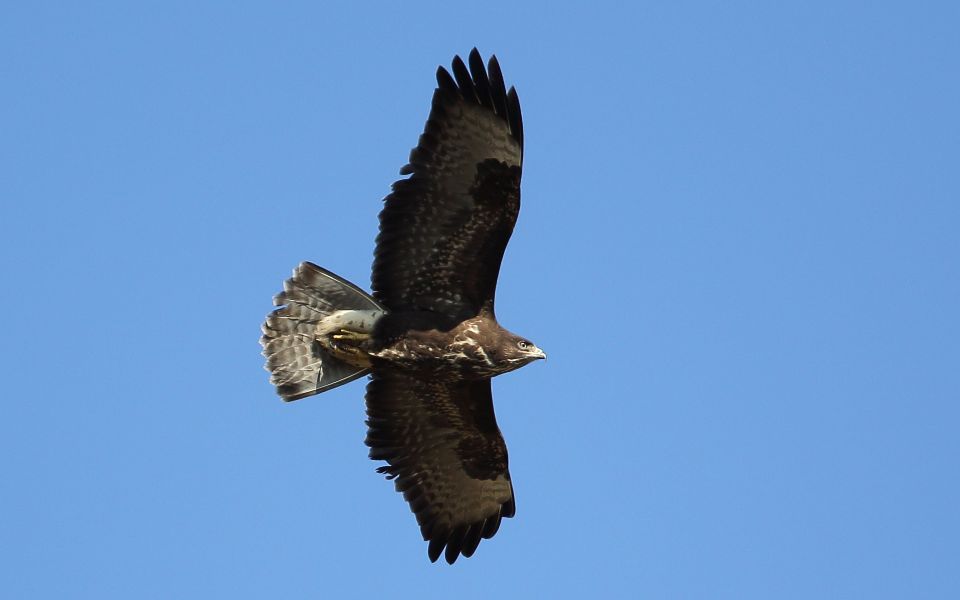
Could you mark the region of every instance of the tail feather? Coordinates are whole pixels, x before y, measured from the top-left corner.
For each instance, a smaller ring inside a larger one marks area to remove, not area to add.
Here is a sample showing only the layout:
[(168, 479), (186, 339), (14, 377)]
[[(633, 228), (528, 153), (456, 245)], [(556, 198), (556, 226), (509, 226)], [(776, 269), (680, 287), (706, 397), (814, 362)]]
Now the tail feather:
[(368, 370), (352, 366), (329, 355), (316, 340), (317, 325), (334, 311), (355, 309), (364, 310), (384, 310), (373, 298), (354, 285), (328, 271), (308, 262), (303, 262), (293, 271), (293, 276), (284, 283), (284, 290), (274, 298), (274, 304), (279, 307), (268, 316), (262, 328), (263, 334), (260, 340), (271, 380), (284, 400), (291, 401), (321, 392), (346, 383), (367, 374)]

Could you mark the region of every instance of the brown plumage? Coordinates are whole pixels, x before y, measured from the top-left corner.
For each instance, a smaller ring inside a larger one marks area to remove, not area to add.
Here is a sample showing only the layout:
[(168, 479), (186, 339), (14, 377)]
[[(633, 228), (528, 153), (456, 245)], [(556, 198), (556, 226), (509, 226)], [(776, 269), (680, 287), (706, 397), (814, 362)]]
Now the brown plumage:
[(476, 48), (469, 54), (469, 68), (455, 56), (451, 74), (441, 66), (437, 73), (438, 83), (426, 127), (401, 174), (410, 176), (395, 183), (381, 213), (372, 277), (372, 296), (312, 263), (302, 263), (274, 301), (280, 307), (268, 316), (261, 341), (274, 384), (284, 399), (291, 400), (329, 389), (368, 373), (372, 376), (366, 393), (369, 457), (388, 463), (377, 470), (392, 479), (416, 515), (432, 562), (442, 554), (449, 563), (474, 553), (481, 539), (493, 537), (503, 517), (513, 517), (515, 504), (505, 445), (494, 418), (490, 378), (545, 356), (534, 344), (500, 327), (495, 318), (494, 299), (500, 264), (519, 212), (523, 138), (519, 100), (513, 87), (507, 91), (495, 56), (485, 67)]

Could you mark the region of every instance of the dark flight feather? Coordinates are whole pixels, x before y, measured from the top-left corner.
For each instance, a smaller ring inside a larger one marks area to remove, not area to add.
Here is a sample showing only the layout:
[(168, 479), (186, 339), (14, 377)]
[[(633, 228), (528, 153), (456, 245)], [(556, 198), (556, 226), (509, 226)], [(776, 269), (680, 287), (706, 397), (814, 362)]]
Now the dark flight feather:
[[(478, 100), (484, 106), (490, 109), (496, 110), (494, 104), (488, 77), (481, 58), (478, 51), (474, 47), (469, 56), (469, 64)], [(497, 114), (504, 114), (500, 112)]]
[(452, 62), (453, 74), (458, 86), (461, 95), (467, 103), (479, 103), (475, 89), (473, 80), (467, 68), (462, 60), (459, 56), (455, 56)]
[(428, 554), (435, 561), (442, 553), (450, 564), (461, 554), (471, 556), (482, 538), (489, 538), (495, 533), (501, 518), (514, 515), (514, 497), (508, 469), (507, 450), (495, 420), (489, 379), (447, 383), (412, 378), (393, 372), (375, 373), (367, 388), (368, 435), (366, 440), (372, 459), (387, 461), (388, 465), (379, 470), (394, 479), (397, 490), (403, 493), (416, 517), (424, 538), (429, 541)]
[(507, 94), (496, 58), (490, 58), (487, 73), (477, 52), (470, 52), (471, 73), (459, 56), (453, 60), (453, 76), (441, 67), (437, 73), (438, 85), (424, 132), (401, 173), (411, 177), (396, 181), (381, 213), (372, 279), (374, 297), (393, 310), (427, 310), (457, 318), (475, 314), (484, 306), (492, 309), (500, 263), (519, 211), (522, 156), (522, 120), (515, 92)]

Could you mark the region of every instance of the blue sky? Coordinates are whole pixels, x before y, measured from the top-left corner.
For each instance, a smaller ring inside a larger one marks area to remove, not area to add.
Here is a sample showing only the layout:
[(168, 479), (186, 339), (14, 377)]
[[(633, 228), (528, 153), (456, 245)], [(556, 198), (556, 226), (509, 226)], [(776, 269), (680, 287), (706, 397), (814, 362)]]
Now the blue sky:
[[(10, 598), (75, 598), (462, 597), (758, 598), (944, 598), (960, 596), (960, 112), (960, 10), (956, 3), (753, 2), (589, 3), (392, 4), (39, 2), (8, 5), (0, 22), (0, 287), (7, 334), (2, 363), (0, 589)], [(549, 359), (494, 381), (498, 420), (509, 446), (519, 512), (468, 561), (431, 565), (409, 509), (366, 457), (362, 382), (288, 405), (274, 397), (256, 341), (273, 294), (299, 260), (312, 260), (367, 288), (379, 205), (423, 127), (438, 65), (473, 48), (497, 54), (524, 107), (526, 146), (522, 214), (502, 268), (497, 309), (501, 322), (546, 349)]]

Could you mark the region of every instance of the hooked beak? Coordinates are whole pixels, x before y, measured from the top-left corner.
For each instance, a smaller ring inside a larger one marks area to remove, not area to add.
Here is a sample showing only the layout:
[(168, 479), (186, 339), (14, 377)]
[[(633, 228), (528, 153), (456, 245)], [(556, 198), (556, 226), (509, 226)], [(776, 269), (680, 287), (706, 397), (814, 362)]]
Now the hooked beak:
[(534, 359), (546, 359), (546, 355), (542, 350), (537, 347), (535, 347), (531, 352), (531, 357)]

